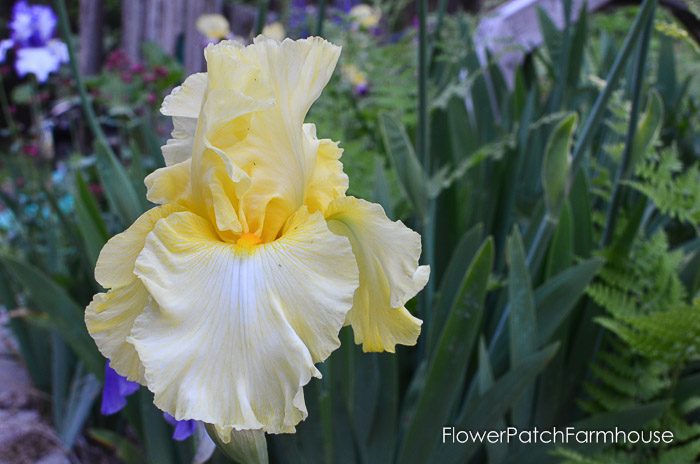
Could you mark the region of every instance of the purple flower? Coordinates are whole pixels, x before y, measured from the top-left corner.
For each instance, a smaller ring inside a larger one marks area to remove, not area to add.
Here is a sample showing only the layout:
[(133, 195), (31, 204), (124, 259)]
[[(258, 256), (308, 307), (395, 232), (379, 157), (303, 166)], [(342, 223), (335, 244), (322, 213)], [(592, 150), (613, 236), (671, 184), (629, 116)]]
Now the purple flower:
[(163, 414), (165, 421), (174, 427), (172, 438), (177, 441), (183, 441), (190, 437), (194, 433), (196, 425), (196, 420), (177, 420), (172, 416), (165, 411)]
[(101, 408), (101, 414), (106, 415), (111, 415), (117, 413), (125, 407), (127, 402), (126, 397), (136, 392), (140, 386), (138, 383), (130, 381), (120, 375), (110, 366), (109, 361), (105, 365), (105, 379), (103, 389)]
[(16, 49), (15, 69), (19, 76), (34, 74), (39, 82), (45, 82), (48, 78), (49, 74), (58, 70), (60, 65), (69, 61), (67, 45), (54, 37), (57, 21), (56, 15), (50, 7), (41, 5), (29, 5), (25, 0), (21, 0), (15, 3), (12, 12), (12, 18), (9, 24), (11, 31), (11, 37), (0, 42), (0, 63), (5, 61), (7, 51), (12, 48)]
[(309, 35), (307, 20), (307, 0), (292, 0), (288, 24), (290, 29), (298, 32), (299, 36), (303, 38)]
[(360, 4), (358, 0), (337, 0), (336, 3), (341, 9), (344, 13), (348, 14), (354, 5)]
[[(137, 391), (140, 386), (138, 383), (130, 381), (116, 372), (107, 361), (105, 364), (105, 378), (102, 397), (101, 410), (101, 415), (111, 415), (120, 411), (126, 406), (127, 402), (126, 398)], [(165, 412), (163, 412), (164, 420), (174, 427), (172, 438), (177, 441), (182, 441), (187, 439), (194, 433), (196, 425), (196, 420), (183, 420), (179, 421), (169, 414)]]
[(48, 41), (53, 38), (57, 22), (56, 16), (50, 7), (41, 5), (28, 5), (26, 1), (20, 0), (14, 6), (12, 12), (12, 19), (9, 25), (12, 32), (11, 38), (18, 47), (44, 47)]
[(366, 96), (369, 92), (369, 84), (366, 82), (353, 86), (353, 91), (355, 95), (361, 97)]

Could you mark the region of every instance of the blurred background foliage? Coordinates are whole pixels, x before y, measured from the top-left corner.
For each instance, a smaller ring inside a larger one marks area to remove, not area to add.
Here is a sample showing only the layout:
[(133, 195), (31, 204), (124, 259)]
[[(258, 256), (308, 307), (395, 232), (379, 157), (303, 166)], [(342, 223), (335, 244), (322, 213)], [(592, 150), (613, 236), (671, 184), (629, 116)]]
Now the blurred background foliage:
[[(300, 2), (223, 5), (251, 13), (247, 38), (267, 22), (282, 21), (291, 38), (318, 33), (344, 47), (338, 70), (306, 120), (316, 123), (320, 135), (340, 141), (351, 194), (380, 202), (389, 215), (422, 232), (424, 261), (432, 267), (430, 284), (409, 308), (425, 321), (418, 347), (399, 347), (396, 354), (363, 354), (346, 328), (341, 332), (342, 346), (319, 368), (324, 376), (305, 388), (309, 415), (296, 434), (267, 436), (270, 462), (387, 463), (547, 463), (694, 463), (700, 455), (700, 167), (700, 99), (698, 34), (653, 0), (601, 14), (573, 13), (572, 1), (562, 0), (563, 28), (542, 10), (536, 16), (542, 42), (510, 70), (500, 65), (502, 57), (484, 51), (474, 39), (479, 24), (499, 2), (485, 2), (479, 15), (468, 14), (445, 0), (431, 6), (421, 0), (415, 5), (400, 1), (373, 4), (377, 22), (368, 26), (346, 12), (351, 5)], [(145, 41), (136, 59), (119, 46), (119, 14), (127, 2), (105, 1), (102, 46), (108, 53), (97, 71), (89, 73), (65, 65), (45, 83), (15, 76), (7, 62), (2, 69), (0, 143), (0, 294), (2, 322), (9, 327), (35, 387), (45, 395), (48, 414), (72, 462), (88, 462), (83, 447), (101, 448), (105, 461), (168, 463), (205, 462), (204, 433), (178, 443), (143, 388), (118, 415), (101, 416), (98, 405), (105, 364), (85, 330), (82, 310), (99, 288), (93, 278), (93, 266), (103, 243), (147, 208), (143, 177), (163, 164), (159, 149), (170, 129), (157, 110), (162, 99), (190, 70), (182, 39), (169, 50)], [(677, 439), (670, 445), (517, 445), (442, 444), (442, 426), (461, 429), (548, 428), (671, 430)], [(68, 2), (70, 20), (77, 26), (79, 2)], [(80, 48), (86, 45), (64, 31), (64, 38)], [(227, 462), (218, 450), (211, 462)], [(691, 2), (687, 14), (698, 14)]]

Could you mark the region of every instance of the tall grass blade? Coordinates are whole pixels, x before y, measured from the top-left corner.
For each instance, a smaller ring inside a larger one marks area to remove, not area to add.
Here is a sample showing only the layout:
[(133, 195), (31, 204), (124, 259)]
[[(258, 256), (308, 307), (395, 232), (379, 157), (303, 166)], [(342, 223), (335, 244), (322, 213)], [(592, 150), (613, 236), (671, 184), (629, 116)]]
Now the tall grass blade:
[(428, 366), (425, 384), (414, 414), (407, 429), (399, 454), (398, 461), (402, 463), (422, 463), (426, 461), (433, 446), (437, 445), (438, 437), (433, 432), (448, 422), (450, 413), (457, 400), (466, 375), (470, 357), (479, 333), (488, 280), (493, 264), (493, 241), (489, 237), (477, 251), (462, 281), (458, 296), (455, 300), (437, 345), (435, 353)]

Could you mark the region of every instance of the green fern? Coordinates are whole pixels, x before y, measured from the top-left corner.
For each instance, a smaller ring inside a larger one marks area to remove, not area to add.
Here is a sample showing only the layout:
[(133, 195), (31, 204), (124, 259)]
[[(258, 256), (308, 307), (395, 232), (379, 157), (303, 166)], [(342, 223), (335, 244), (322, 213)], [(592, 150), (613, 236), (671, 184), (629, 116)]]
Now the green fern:
[(649, 446), (617, 445), (594, 456), (586, 456), (568, 449), (556, 451), (562, 462), (584, 464), (603, 464), (611, 462), (694, 463), (700, 454), (700, 425), (688, 418), (700, 405), (700, 399), (692, 398), (681, 403), (673, 401), (673, 390), (681, 372), (692, 362), (700, 360), (700, 297), (688, 303), (688, 296), (678, 274), (683, 260), (681, 252), (670, 250), (667, 238), (662, 230), (649, 237), (640, 237), (632, 244), (629, 254), (625, 257), (610, 254), (605, 266), (587, 290), (589, 295), (606, 313), (595, 320), (609, 331), (602, 349), (591, 368), (591, 380), (584, 385), (585, 396), (579, 403), (580, 408), (590, 414), (620, 410), (661, 400), (672, 400), (660, 419), (649, 424), (639, 424), (651, 430), (671, 430), (676, 440), (670, 445)]
[(637, 166), (636, 173), (639, 180), (627, 183), (649, 198), (662, 213), (679, 220), (695, 226), (700, 225), (700, 169), (697, 163), (689, 167), (684, 167), (679, 159), (675, 148), (670, 148), (662, 151), (660, 155), (653, 152)]

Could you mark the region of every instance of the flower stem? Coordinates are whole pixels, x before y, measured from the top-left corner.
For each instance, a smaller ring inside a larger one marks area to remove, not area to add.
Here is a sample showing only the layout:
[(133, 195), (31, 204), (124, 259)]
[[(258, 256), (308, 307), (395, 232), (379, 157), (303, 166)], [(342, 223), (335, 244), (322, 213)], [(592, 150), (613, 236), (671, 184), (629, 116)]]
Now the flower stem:
[(417, 151), (422, 162), (426, 174), (430, 174), (429, 141), (428, 136), (429, 123), (428, 118), (427, 85), (428, 60), (427, 25), (427, 0), (417, 0), (418, 4), (419, 34), (418, 53), (418, 119), (417, 142)]
[(635, 78), (632, 93), (632, 104), (625, 146), (622, 160), (615, 174), (609, 209), (608, 210), (606, 223), (602, 239), (602, 246), (607, 246), (612, 239), (618, 215), (618, 211), (621, 205), (621, 193), (620, 195), (621, 182), (626, 177), (629, 167), (633, 152), (634, 140), (637, 128), (641, 106), (641, 91), (644, 83), (645, 69), (654, 16), (653, 13), (648, 19), (642, 37), (640, 41), (635, 63), (634, 74)]
[(11, 139), (15, 140), (18, 133), (18, 129), (10, 108), (9, 100), (7, 96), (6, 90), (4, 84), (2, 73), (0, 73), (0, 107), (2, 111), (9, 130)]
[(255, 29), (255, 36), (261, 34), (266, 23), (267, 12), (269, 7), (269, 0), (260, 0), (258, 5), (258, 9), (256, 18)]
[(54, 0), (59, 17), (59, 26), (64, 37), (68, 49), (69, 57), (69, 66), (77, 87), (82, 107), (91, 131), (99, 146), (100, 145), (112, 155), (110, 156), (115, 156), (99, 123), (87, 92), (86, 87), (78, 68), (78, 63), (72, 41), (67, 11), (64, 0)]
[(316, 29), (316, 35), (321, 37), (323, 33), (323, 27), (325, 15), (326, 4), (325, 0), (318, 0), (318, 13)]

